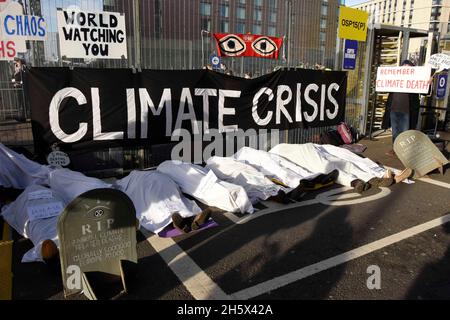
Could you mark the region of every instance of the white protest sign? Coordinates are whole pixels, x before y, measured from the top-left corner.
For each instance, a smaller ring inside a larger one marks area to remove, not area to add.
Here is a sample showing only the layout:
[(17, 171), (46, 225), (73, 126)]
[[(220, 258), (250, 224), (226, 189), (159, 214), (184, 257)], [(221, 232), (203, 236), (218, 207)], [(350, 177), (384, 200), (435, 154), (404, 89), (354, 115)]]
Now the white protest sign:
[(125, 17), (119, 13), (105, 12), (90, 12), (68, 9), (58, 9), (57, 15), (59, 38), (61, 57), (71, 58), (94, 59), (127, 59), (127, 41), (125, 21)]
[(28, 195), (28, 199), (29, 201), (36, 200), (47, 199), (51, 199), (53, 198), (53, 194), (51, 190), (38, 190), (40, 191), (30, 192)]
[(450, 56), (446, 54), (440, 53), (439, 54), (435, 54), (431, 56), (429, 61), (428, 62), (429, 65), (434, 69), (438, 69), (437, 73), (445, 69), (449, 69), (450, 67)]
[(50, 153), (47, 158), (47, 161), (49, 165), (65, 167), (69, 165), (70, 164), (70, 160), (69, 156), (65, 153), (60, 151), (54, 151)]
[(57, 216), (63, 211), (64, 207), (63, 203), (58, 201), (59, 202), (51, 202), (40, 204), (33, 205), (28, 207), (27, 210), (30, 222), (35, 221), (41, 219), (45, 219)]
[(21, 38), (11, 37), (7, 34), (11, 32), (12, 25), (9, 23), (12, 21), (11, 17), (23, 16), (23, 8), (21, 4), (17, 2), (8, 2), (1, 7), (0, 16), (0, 61), (12, 61), (17, 55), (17, 53), (23, 53), (27, 52), (26, 43), (26, 38)]
[(377, 72), (376, 87), (376, 92), (395, 92), (424, 94), (428, 92), (430, 83), (429, 82), (431, 74), (431, 68), (427, 66), (419, 67), (402, 66), (400, 67), (379, 67)]

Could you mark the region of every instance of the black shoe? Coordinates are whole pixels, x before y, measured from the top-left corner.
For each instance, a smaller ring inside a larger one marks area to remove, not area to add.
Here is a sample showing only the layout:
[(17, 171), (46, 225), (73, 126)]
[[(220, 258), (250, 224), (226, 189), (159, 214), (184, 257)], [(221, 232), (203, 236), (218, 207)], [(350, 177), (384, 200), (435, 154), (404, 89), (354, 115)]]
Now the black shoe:
[(270, 197), (269, 200), (279, 203), (283, 204), (287, 204), (290, 203), (289, 197), (288, 196), (283, 190), (279, 190), (278, 194), (275, 196)]
[(197, 230), (201, 228), (210, 218), (212, 213), (212, 209), (208, 208), (204, 210), (196, 216), (191, 224), (191, 230)]
[(374, 177), (376, 178), (372, 178), (368, 183), (373, 187), (389, 187), (393, 185), (394, 183), (394, 179), (392, 178), (380, 178)]
[(335, 169), (329, 173), (324, 175), (320, 175), (322, 176), (320, 182), (325, 185), (326, 184), (335, 183), (337, 180), (339, 176), (339, 171)]
[(191, 230), (191, 223), (192, 223), (189, 218), (184, 218), (177, 212), (176, 212), (172, 214), (172, 218), (173, 226), (178, 230), (183, 233), (189, 233)]
[(351, 184), (354, 189), (354, 191), (360, 194), (361, 194), (365, 191), (369, 190), (371, 186), (369, 183), (365, 183), (365, 182), (359, 179), (358, 180), (354, 180)]

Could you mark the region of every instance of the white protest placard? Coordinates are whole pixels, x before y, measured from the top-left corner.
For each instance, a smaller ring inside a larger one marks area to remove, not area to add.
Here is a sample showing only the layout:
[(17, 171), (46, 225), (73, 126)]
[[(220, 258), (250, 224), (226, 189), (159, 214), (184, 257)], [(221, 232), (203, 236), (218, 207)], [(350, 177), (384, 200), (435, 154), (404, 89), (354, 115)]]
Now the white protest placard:
[(394, 92), (411, 93), (424, 94), (428, 93), (430, 84), (431, 68), (428, 66), (419, 67), (401, 66), (399, 67), (379, 67), (377, 72), (376, 87), (376, 92)]
[(28, 195), (28, 199), (29, 201), (36, 200), (47, 199), (51, 199), (53, 198), (53, 194), (51, 190), (38, 190), (40, 191), (30, 192)]
[(437, 73), (445, 69), (449, 69), (450, 67), (450, 56), (446, 54), (442, 53), (438, 53), (431, 56), (429, 62), (428, 60), (428, 64), (434, 69), (437, 69)]
[(126, 32), (125, 17), (119, 13), (107, 12), (88, 12), (75, 9), (58, 9), (57, 15), (59, 38), (61, 57), (71, 58), (94, 59), (127, 59), (127, 39)]
[(26, 38), (22, 37), (18, 38), (9, 36), (7, 32), (12, 32), (12, 26), (9, 21), (12, 21), (11, 17), (23, 16), (23, 8), (21, 4), (17, 2), (10, 1), (5, 4), (1, 7), (0, 16), (0, 61), (12, 61), (17, 55), (17, 53), (23, 53), (27, 52), (26, 43)]
[(53, 151), (48, 155), (47, 160), (48, 164), (50, 165), (64, 167), (68, 166), (70, 164), (70, 160), (69, 156), (65, 153), (60, 151)]
[(41, 219), (45, 219), (57, 216), (63, 211), (64, 207), (63, 203), (58, 201), (54, 201), (56, 202), (51, 202), (40, 204), (38, 204), (32, 205), (27, 208), (27, 212), (29, 217), (30, 222), (35, 221)]

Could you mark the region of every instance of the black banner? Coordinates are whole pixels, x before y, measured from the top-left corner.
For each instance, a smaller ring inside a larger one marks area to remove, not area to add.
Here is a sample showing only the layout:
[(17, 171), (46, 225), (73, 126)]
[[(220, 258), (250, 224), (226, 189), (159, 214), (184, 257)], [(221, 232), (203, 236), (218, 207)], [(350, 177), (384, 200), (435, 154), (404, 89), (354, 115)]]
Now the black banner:
[(32, 68), (27, 74), (28, 93), (31, 109), (34, 139), (38, 152), (47, 152), (53, 144), (58, 144), (62, 149), (85, 148), (101, 144), (107, 146), (152, 145), (172, 142), (170, 137), (180, 129), (186, 129), (195, 135), (217, 129), (221, 132), (254, 129), (286, 129), (335, 125), (344, 120), (347, 79), (346, 73), (309, 70), (281, 70), (252, 80), (229, 76), (209, 70), (169, 71), (144, 70), (138, 74), (129, 69), (98, 69)]

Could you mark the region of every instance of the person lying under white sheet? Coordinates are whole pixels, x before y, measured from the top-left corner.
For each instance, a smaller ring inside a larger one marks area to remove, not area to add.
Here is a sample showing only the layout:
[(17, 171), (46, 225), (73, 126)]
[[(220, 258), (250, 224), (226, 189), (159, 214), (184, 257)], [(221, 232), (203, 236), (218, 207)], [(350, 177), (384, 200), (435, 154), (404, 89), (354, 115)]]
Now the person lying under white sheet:
[(154, 233), (158, 233), (173, 222), (174, 226), (185, 233), (200, 228), (209, 218), (211, 212), (206, 209), (203, 212), (194, 201), (189, 200), (181, 194), (180, 190), (176, 183), (168, 176), (158, 171), (132, 171), (128, 176), (120, 180), (116, 181), (116, 185), (122, 191), (127, 194), (132, 201), (136, 210), (136, 214), (141, 226)]
[(325, 172), (336, 169), (340, 173), (336, 182), (345, 186), (354, 187), (357, 192), (362, 192), (369, 189), (372, 186), (388, 187), (395, 182), (399, 182), (411, 176), (411, 170), (406, 170), (394, 178), (391, 171), (386, 169), (369, 159), (363, 159), (348, 150), (329, 145), (319, 145), (310, 143), (304, 144), (279, 144), (269, 152), (283, 157), (313, 172)]
[(328, 172), (315, 172), (308, 170), (277, 155), (262, 150), (258, 150), (248, 147), (244, 147), (237, 152), (233, 157), (235, 159), (248, 164), (252, 166), (269, 178), (279, 182), (291, 189), (297, 188), (300, 184), (301, 180), (309, 180), (315, 178), (321, 173), (330, 173)]
[(28, 159), (24, 156), (13, 151), (0, 143), (0, 185), (6, 188), (25, 189), (29, 186), (35, 184), (48, 184), (48, 178), (49, 174), (54, 168), (50, 166), (45, 166)]
[(189, 163), (185, 163), (180, 161), (166, 161), (158, 166), (157, 170), (167, 175), (178, 184), (183, 192), (193, 197), (206, 205), (230, 212), (253, 213), (254, 209), (243, 187), (230, 183), (221, 180), (216, 177), (213, 171), (204, 168), (200, 166)]
[(292, 189), (283, 187), (274, 183), (254, 167), (250, 165), (232, 158), (220, 157), (214, 156), (207, 160), (207, 164), (206, 168), (212, 170), (217, 177), (221, 180), (242, 186), (253, 204), (269, 199), (279, 202), (286, 202), (286, 193), (292, 191)]
[[(22, 262), (40, 262), (54, 258), (58, 252), (57, 248), (59, 244), (57, 232), (57, 223), (59, 216), (62, 212), (67, 204), (63, 197), (56, 191), (42, 186), (32, 185), (25, 189), (23, 193), (12, 203), (3, 207), (1, 214), (6, 222), (18, 232), (22, 236), (32, 241), (34, 247), (23, 256)], [(43, 210), (37, 210), (44, 205), (48, 208), (45, 216), (40, 216)]]

